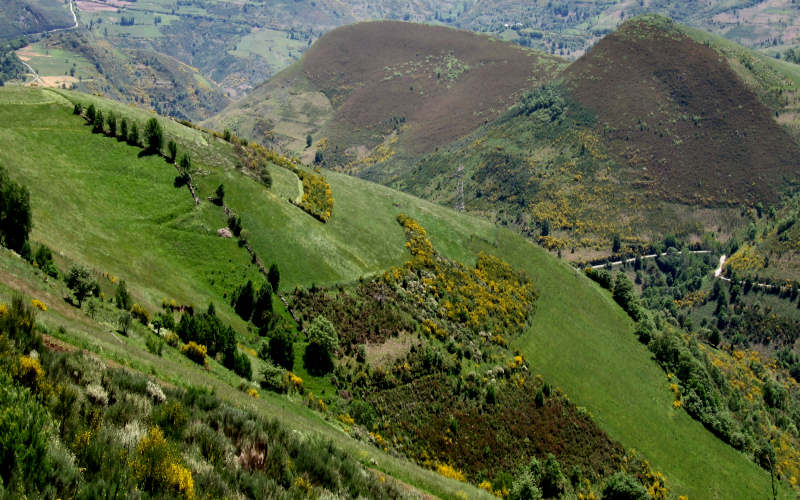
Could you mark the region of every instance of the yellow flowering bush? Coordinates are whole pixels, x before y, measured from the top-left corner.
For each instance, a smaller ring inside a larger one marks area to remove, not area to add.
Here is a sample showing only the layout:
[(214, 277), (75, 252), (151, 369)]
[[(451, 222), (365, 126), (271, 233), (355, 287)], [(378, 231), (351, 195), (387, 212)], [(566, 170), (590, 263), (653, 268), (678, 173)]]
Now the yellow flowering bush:
[(181, 353), (185, 354), (190, 359), (196, 363), (204, 366), (208, 366), (207, 353), (207, 346), (191, 341), (180, 348)]
[(42, 311), (47, 311), (47, 307), (44, 303), (37, 299), (33, 299), (31, 302), (33, 306), (34, 307)]
[(160, 428), (156, 426), (150, 429), (147, 435), (143, 436), (138, 444), (130, 465), (134, 475), (141, 484), (144, 490), (153, 493), (159, 492), (176, 495), (188, 499), (195, 499), (193, 476), (190, 471), (179, 463), (175, 454), (167, 442)]
[(436, 472), (443, 476), (448, 478), (453, 479), (460, 481), (467, 481), (463, 473), (449, 464), (438, 464), (436, 468)]

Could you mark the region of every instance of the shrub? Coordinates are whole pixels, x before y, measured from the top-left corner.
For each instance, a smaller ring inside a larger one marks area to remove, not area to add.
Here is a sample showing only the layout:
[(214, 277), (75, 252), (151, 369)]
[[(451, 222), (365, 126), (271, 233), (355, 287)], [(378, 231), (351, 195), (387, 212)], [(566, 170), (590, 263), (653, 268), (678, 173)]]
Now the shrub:
[(159, 337), (151, 334), (146, 334), (146, 346), (149, 352), (160, 357), (162, 354), (165, 341)]
[(267, 279), (271, 286), (274, 293), (278, 294), (280, 279), (280, 273), (277, 264), (273, 263), (270, 266), (268, 273)]
[(266, 353), (268, 358), (277, 365), (289, 371), (293, 370), (294, 364), (294, 354), (292, 334), (288, 331), (282, 329), (274, 331), (266, 346)]
[(132, 300), (127, 288), (126, 282), (123, 280), (121, 280), (117, 288), (115, 295), (115, 300), (117, 307), (126, 311), (130, 310), (132, 306)]
[(135, 146), (139, 146), (139, 139), (138, 126), (136, 122), (131, 122), (130, 129), (128, 133), (127, 140), (128, 144)]
[(247, 283), (237, 290), (233, 295), (231, 304), (236, 312), (243, 320), (248, 321), (251, 319), (255, 303), (254, 290), (252, 281), (248, 279)]
[(107, 121), (109, 128), (109, 135), (112, 137), (116, 137), (117, 127), (117, 120), (115, 114), (112, 112), (110, 112)]
[(607, 271), (603, 269), (586, 268), (585, 272), (589, 278), (598, 283), (604, 288), (611, 289), (613, 281), (611, 274)]
[(252, 318), (251, 318), (254, 325), (262, 329), (270, 327), (272, 323), (274, 314), (273, 310), (272, 295), (273, 292), (272, 287), (268, 282), (267, 284), (262, 285), (255, 297), (253, 308)]
[(103, 114), (101, 110), (97, 110), (94, 117), (92, 124), (94, 133), (100, 133), (104, 132), (104, 124), (105, 122)]
[(618, 272), (613, 289), (613, 298), (631, 317), (635, 321), (639, 321), (642, 315), (642, 311), (630, 280), (623, 272)]
[(228, 217), (227, 225), (234, 235), (238, 237), (242, 231), (242, 224), (241, 217), (237, 215), (233, 214)]
[(146, 326), (149, 322), (149, 313), (142, 306), (135, 302), (131, 308), (130, 312), (134, 319), (138, 320), (142, 324)]
[(509, 495), (509, 500), (538, 500), (542, 498), (542, 493), (537, 484), (536, 478), (534, 476), (530, 471), (524, 471), (515, 478), (512, 484)]
[(352, 400), (350, 407), (350, 414), (356, 423), (368, 429), (372, 429), (377, 419), (377, 414), (374, 408), (370, 404), (365, 401), (359, 400)]
[(650, 497), (643, 486), (631, 476), (623, 472), (618, 472), (609, 478), (604, 485), (602, 492), (602, 496), (603, 500), (648, 500)]
[(127, 120), (123, 117), (120, 121), (119, 131), (119, 135), (118, 139), (122, 141), (127, 141), (128, 139), (128, 124)]
[(27, 389), (18, 386), (4, 373), (0, 371), (0, 478), (7, 492), (27, 493), (32, 497), (39, 496), (35, 493), (43, 490), (47, 484), (47, 479), (50, 462), (48, 458), (48, 442), (52, 438), (48, 430), (51, 424), (49, 415), (45, 409), (30, 393)]
[(542, 469), (540, 484), (543, 496), (550, 498), (558, 497), (564, 490), (565, 483), (566, 479), (562, 471), (559, 463), (553, 454), (548, 454), (547, 458)]
[(163, 131), (159, 121), (155, 118), (150, 118), (146, 123), (144, 131), (144, 140), (148, 151), (155, 153), (160, 152), (163, 145)]
[(84, 267), (80, 266), (73, 266), (70, 270), (66, 281), (66, 285), (73, 293), (78, 303), (78, 307), (80, 308), (85, 298), (89, 296), (94, 291), (96, 284), (90, 271)]
[(30, 204), (30, 195), (26, 187), (13, 181), (8, 175), (5, 168), (0, 167), (0, 241), (2, 245), (20, 254), (27, 240), (32, 226), (32, 214)]
[(13, 367), (12, 374), (15, 381), (20, 384), (30, 389), (34, 394), (39, 393), (46, 388), (46, 382), (44, 372), (38, 360), (29, 356), (20, 356)]
[(193, 341), (191, 341), (180, 348), (181, 352), (187, 356), (190, 359), (196, 363), (207, 367), (208, 362), (206, 356), (207, 352), (207, 348), (205, 345), (199, 344)]
[(169, 332), (166, 337), (165, 339), (167, 344), (168, 345), (172, 347), (178, 347), (180, 340), (179, 336), (177, 334), (173, 332)]
[(177, 462), (177, 458), (169, 446), (160, 428), (156, 426), (151, 429), (146, 436), (142, 438), (138, 444), (132, 466), (134, 476), (138, 479), (144, 490), (152, 494), (161, 493), (178, 495), (188, 499), (194, 499), (194, 484), (191, 472)]
[(118, 322), (119, 332), (127, 336), (132, 322), (132, 317), (129, 311), (123, 311), (118, 318)]
[(167, 145), (167, 147), (169, 158), (172, 163), (175, 163), (177, 156), (177, 145), (175, 141), (174, 140), (170, 140)]
[(0, 308), (0, 332), (4, 332), (13, 341), (20, 352), (28, 353), (35, 349), (38, 352), (42, 352), (43, 346), (41, 336), (35, 329), (36, 313), (34, 308), (25, 301), (21, 295), (15, 295), (12, 299), (11, 307), (6, 307)]
[(86, 117), (89, 122), (89, 123), (93, 123), (95, 118), (96, 110), (94, 104), (91, 104), (87, 107), (86, 112)]
[(248, 356), (244, 353), (240, 351), (236, 351), (234, 355), (234, 359), (233, 370), (239, 376), (248, 380), (252, 379), (252, 369), (250, 360)]
[(286, 392), (287, 388), (284, 381), (285, 377), (283, 376), (287, 373), (284, 369), (267, 362), (262, 371), (262, 378), (260, 382), (261, 387), (267, 390), (279, 393)]

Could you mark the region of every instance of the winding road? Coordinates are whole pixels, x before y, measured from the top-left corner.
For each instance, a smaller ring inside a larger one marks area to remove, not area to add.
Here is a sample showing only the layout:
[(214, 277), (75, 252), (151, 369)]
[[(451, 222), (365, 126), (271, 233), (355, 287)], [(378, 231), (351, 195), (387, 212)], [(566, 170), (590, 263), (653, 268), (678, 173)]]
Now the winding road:
[[(64, 28), (58, 28), (35, 33), (28, 34), (28, 36), (46, 34), (55, 32), (72, 30), (78, 28), (79, 24), (74, 8), (74, 0), (69, 0), (69, 7), (71, 15), (72, 15), (74, 24), (72, 26)], [(26, 82), (25, 85), (33, 85), (40, 81), (40, 76), (33, 67), (26, 62), (21, 61), (24, 66), (28, 69), (33, 78), (30, 82)]]

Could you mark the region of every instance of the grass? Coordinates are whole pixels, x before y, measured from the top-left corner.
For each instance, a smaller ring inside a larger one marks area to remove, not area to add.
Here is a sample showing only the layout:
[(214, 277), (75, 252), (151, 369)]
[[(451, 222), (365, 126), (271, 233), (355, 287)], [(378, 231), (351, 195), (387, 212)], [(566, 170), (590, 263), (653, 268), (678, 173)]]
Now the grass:
[(721, 442), (681, 410), (674, 410), (666, 376), (651, 359), (650, 353), (632, 334), (632, 323), (607, 292), (589, 281), (568, 265), (556, 262), (543, 250), (533, 249), (515, 235), (502, 230), (499, 234), (499, 255), (526, 269), (537, 285), (540, 295), (532, 329), (515, 343), (531, 362), (533, 372), (558, 385), (576, 405), (587, 407), (603, 430), (626, 446), (645, 454), (654, 469), (665, 474), (670, 492), (695, 498), (763, 498), (770, 493), (769, 475), (755, 466), (747, 457)]
[[(446, 256), (470, 263), (479, 249), (489, 251), (528, 271), (541, 294), (532, 328), (516, 343), (546, 380), (561, 387), (576, 404), (587, 407), (602, 428), (625, 447), (640, 450), (668, 479), (671, 491), (695, 498), (757, 498), (767, 494), (770, 478), (746, 458), (721, 442), (683, 412), (673, 410), (666, 378), (631, 332), (631, 323), (608, 295), (570, 268), (511, 232), (497, 229), (487, 222), (361, 180), (326, 172), (336, 200), (332, 221), (323, 225), (284, 200), (293, 179), (273, 168), (278, 192), (271, 192), (229, 167), (198, 164), (197, 181), (203, 198), (224, 182), (227, 203), (241, 214), (253, 245), (265, 263), (279, 263), (283, 288), (348, 281), (405, 261), (404, 233), (395, 220), (398, 213), (408, 214), (425, 226), (435, 247)], [(215, 226), (225, 221), (220, 209), (206, 202), (196, 209), (185, 189), (171, 187), (175, 169), (157, 157), (137, 157), (139, 151), (109, 138), (91, 134), (81, 119), (71, 115), (71, 104), (60, 94), (42, 90), (0, 89), (0, 160), (12, 177), (30, 187), (34, 214), (34, 238), (56, 249), (60, 262), (82, 262), (126, 279), (135, 299), (155, 309), (164, 296), (202, 306), (214, 300), (218, 313), (240, 330), (240, 341), (252, 338), (227, 304), (225, 294), (255, 273), (245, 252), (232, 241), (216, 237)], [(49, 305), (39, 320), (61, 338), (111, 360), (155, 375), (172, 384), (209, 386), (223, 398), (288, 422), (299, 431), (324, 434), (364, 463), (435, 495), (479, 497), (480, 492), (350, 439), (335, 426), (291, 399), (266, 393), (256, 400), (234, 389), (241, 380), (212, 362), (210, 370), (201, 369), (167, 346), (163, 357), (152, 356), (144, 347), (145, 332), (140, 326), (127, 338), (113, 333), (114, 308), (105, 303), (96, 322), (63, 301), (63, 284), (43, 280), (40, 274), (6, 251), (0, 255), (0, 300), (8, 300), (13, 290), (21, 290)], [(326, 381), (308, 379), (308, 386), (320, 395)], [(224, 145), (211, 143), (212, 154), (224, 153)], [(184, 131), (188, 139), (196, 132)]]
[(97, 74), (94, 65), (84, 57), (74, 53), (65, 50), (44, 48), (38, 44), (33, 44), (22, 51), (24, 56), (31, 50), (37, 55), (29, 55), (30, 59), (27, 62), (38, 72), (40, 76), (61, 76), (68, 75), (71, 68), (75, 67), (74, 78), (89, 78), (93, 77)]

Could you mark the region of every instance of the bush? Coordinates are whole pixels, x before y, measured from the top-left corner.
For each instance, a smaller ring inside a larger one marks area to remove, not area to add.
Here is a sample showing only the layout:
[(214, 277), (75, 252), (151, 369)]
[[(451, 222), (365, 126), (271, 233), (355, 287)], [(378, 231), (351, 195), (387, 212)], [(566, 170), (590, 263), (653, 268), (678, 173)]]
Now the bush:
[(553, 454), (548, 454), (547, 458), (543, 466), (540, 484), (543, 496), (550, 498), (554, 498), (559, 496), (563, 493), (566, 479), (562, 471), (559, 463)]
[(148, 151), (155, 153), (159, 153), (163, 145), (163, 131), (159, 121), (155, 118), (150, 118), (146, 123), (144, 131), (144, 140)]
[(207, 352), (207, 348), (205, 345), (199, 344), (191, 340), (190, 342), (181, 347), (180, 351), (184, 354), (190, 359), (196, 363), (207, 367), (208, 362), (206, 356)]
[(167, 145), (167, 147), (169, 158), (172, 163), (176, 163), (175, 162), (177, 158), (177, 145), (174, 140), (170, 140)]
[(48, 430), (51, 425), (50, 418), (44, 407), (32, 396), (28, 390), (15, 385), (6, 373), (0, 372), (0, 478), (7, 491), (11, 491), (36, 497), (47, 485), (49, 463), (48, 456), (48, 443), (52, 438)]
[(149, 314), (142, 306), (135, 302), (131, 308), (130, 312), (134, 319), (138, 320), (142, 324), (146, 326), (149, 324)]
[(52, 252), (46, 245), (40, 245), (37, 250), (33, 258), (33, 261), (40, 270), (46, 274), (54, 278), (58, 278), (59, 272), (54, 262)]
[(138, 126), (136, 122), (131, 122), (130, 129), (127, 136), (127, 141), (129, 145), (135, 146), (139, 146), (139, 139)]
[(27, 240), (32, 226), (32, 216), (29, 191), (26, 187), (13, 181), (8, 175), (5, 168), (0, 167), (0, 241), (2, 245), (20, 254)]
[(233, 369), (234, 373), (247, 380), (251, 380), (252, 376), (252, 370), (251, 363), (249, 358), (246, 354), (239, 351), (236, 351), (234, 355), (234, 360)]
[(261, 329), (267, 328), (271, 326), (274, 316), (272, 298), (273, 288), (268, 282), (267, 284), (262, 285), (255, 298), (253, 307), (252, 320), (253, 324)]
[(586, 268), (585, 272), (589, 278), (598, 283), (604, 288), (608, 289), (612, 288), (613, 279), (611, 274), (607, 271), (603, 269)]
[(277, 264), (273, 263), (269, 269), (267, 278), (272, 288), (273, 292), (277, 294), (279, 289), (280, 277), (280, 273)]
[(97, 110), (94, 118), (92, 123), (93, 127), (93, 133), (104, 133), (104, 126), (105, 122), (103, 114), (101, 110)]
[(80, 308), (85, 298), (91, 294), (97, 286), (89, 270), (81, 266), (73, 266), (68, 275), (66, 282), (67, 287), (72, 291), (78, 303), (78, 307)]
[(289, 371), (293, 370), (294, 364), (294, 357), (293, 340), (291, 332), (282, 329), (274, 332), (266, 345), (267, 348), (265, 353), (270, 360), (277, 365)]
[(286, 392), (287, 388), (284, 381), (286, 372), (284, 369), (267, 362), (262, 371), (262, 377), (260, 383), (261, 387), (267, 390), (279, 393), (283, 393)]
[(637, 297), (634, 291), (633, 285), (628, 277), (622, 272), (618, 272), (613, 289), (613, 298), (629, 315), (635, 321), (639, 321), (642, 316), (642, 311)]
[(536, 478), (528, 471), (524, 471), (515, 478), (510, 489), (509, 500), (538, 500), (542, 498), (542, 493), (537, 484)]
[(252, 281), (248, 280), (246, 284), (234, 292), (231, 304), (236, 312), (243, 320), (248, 321), (251, 319), (255, 304), (254, 289)]
[(377, 420), (377, 414), (374, 408), (370, 404), (365, 401), (359, 400), (352, 400), (349, 413), (356, 423), (364, 427), (369, 430), (371, 430)]
[(631, 476), (623, 472), (618, 472), (606, 481), (602, 491), (602, 496), (603, 500), (648, 500), (650, 497), (644, 487)]
[(126, 282), (123, 280), (121, 280), (117, 288), (115, 295), (115, 300), (117, 307), (126, 311), (130, 310), (132, 306), (132, 300), (127, 288)]
[(42, 353), (43, 345), (41, 336), (35, 328), (36, 320), (36, 312), (33, 306), (29, 304), (21, 295), (15, 295), (12, 299), (11, 307), (6, 307), (0, 306), (0, 331), (7, 335), (15, 344), (18, 352), (28, 353), (34, 350)]
[(143, 490), (153, 494), (159, 493), (174, 494), (190, 499), (194, 498), (194, 482), (190, 471), (178, 463), (175, 453), (171, 450), (159, 427), (154, 427), (149, 432), (138, 444), (132, 466), (134, 476), (139, 480)]
[(129, 311), (123, 311), (118, 318), (118, 322), (119, 332), (127, 336), (129, 330), (132, 323), (132, 317)]
[(162, 356), (165, 341), (156, 335), (148, 334), (146, 337), (146, 346), (149, 352), (158, 356)]

